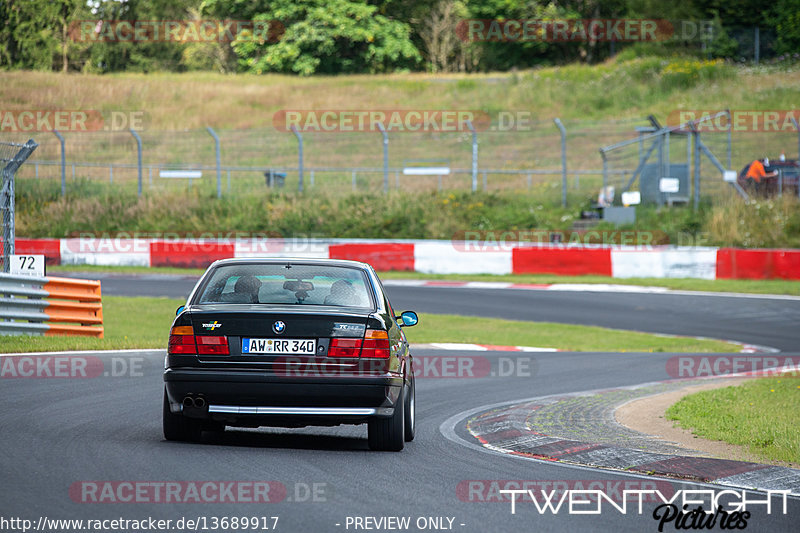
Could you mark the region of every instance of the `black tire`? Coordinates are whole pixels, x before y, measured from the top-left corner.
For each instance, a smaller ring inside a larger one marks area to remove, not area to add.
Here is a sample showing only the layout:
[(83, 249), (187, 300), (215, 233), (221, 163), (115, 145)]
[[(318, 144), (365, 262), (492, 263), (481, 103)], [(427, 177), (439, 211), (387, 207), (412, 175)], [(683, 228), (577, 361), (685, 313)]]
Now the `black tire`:
[(404, 438), (405, 442), (412, 442), (415, 436), (415, 423), (416, 419), (415, 408), (415, 382), (413, 377), (405, 393), (404, 420), (404, 429), (405, 433)]
[(171, 441), (194, 441), (199, 440), (202, 429), (201, 421), (187, 418), (180, 414), (175, 414), (171, 412), (167, 395), (165, 389), (163, 403), (162, 424), (164, 439)]
[(368, 421), (368, 442), (371, 450), (380, 451), (402, 451), (405, 441), (405, 396), (403, 387), (395, 406), (394, 413), (390, 418), (373, 418)]

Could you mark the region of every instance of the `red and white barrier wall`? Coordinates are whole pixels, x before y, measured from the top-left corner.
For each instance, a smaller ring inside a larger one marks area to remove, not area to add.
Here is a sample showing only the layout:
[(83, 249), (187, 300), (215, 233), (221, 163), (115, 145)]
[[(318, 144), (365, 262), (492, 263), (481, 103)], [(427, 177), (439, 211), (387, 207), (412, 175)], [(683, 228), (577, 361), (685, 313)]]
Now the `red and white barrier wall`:
[(471, 249), (458, 242), (444, 241), (383, 241), (320, 239), (288, 240), (278, 239), (186, 240), (92, 238), (68, 239), (31, 239), (17, 238), (16, 253), (45, 254), (48, 264), (82, 265), (121, 265), (193, 267), (203, 268), (215, 260), (230, 257), (310, 257), (348, 259), (369, 262), (379, 271), (396, 270), (437, 274), (472, 273), (504, 274), (517, 273), (571, 275), (597, 275), (621, 278), (636, 277), (722, 279), (800, 279), (800, 250), (657, 246), (653, 247), (618, 246), (614, 247), (553, 245), (515, 246), (487, 246), (480, 249)]

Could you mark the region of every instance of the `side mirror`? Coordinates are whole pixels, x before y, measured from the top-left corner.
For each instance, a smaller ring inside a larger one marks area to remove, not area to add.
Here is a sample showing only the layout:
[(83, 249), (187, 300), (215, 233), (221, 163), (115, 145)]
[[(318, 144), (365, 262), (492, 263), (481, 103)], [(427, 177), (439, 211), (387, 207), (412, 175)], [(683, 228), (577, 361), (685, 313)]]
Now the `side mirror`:
[(176, 316), (180, 314), (185, 308), (185, 307), (186, 306), (182, 305), (178, 307), (176, 311)]
[(416, 325), (419, 321), (418, 315), (413, 311), (405, 311), (401, 313), (400, 317), (401, 321), (401, 326), (405, 326), (408, 327)]

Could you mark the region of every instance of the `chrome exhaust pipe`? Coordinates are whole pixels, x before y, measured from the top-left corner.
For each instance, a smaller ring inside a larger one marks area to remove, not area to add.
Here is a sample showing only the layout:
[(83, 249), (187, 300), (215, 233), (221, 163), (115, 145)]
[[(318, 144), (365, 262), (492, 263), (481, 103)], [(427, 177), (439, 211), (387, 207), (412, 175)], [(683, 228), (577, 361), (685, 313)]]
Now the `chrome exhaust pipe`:
[(194, 406), (194, 401), (190, 396), (186, 396), (182, 401), (182, 404), (184, 408), (189, 408)]
[(196, 397), (194, 401), (194, 407), (203, 409), (206, 405), (206, 400), (202, 397)]

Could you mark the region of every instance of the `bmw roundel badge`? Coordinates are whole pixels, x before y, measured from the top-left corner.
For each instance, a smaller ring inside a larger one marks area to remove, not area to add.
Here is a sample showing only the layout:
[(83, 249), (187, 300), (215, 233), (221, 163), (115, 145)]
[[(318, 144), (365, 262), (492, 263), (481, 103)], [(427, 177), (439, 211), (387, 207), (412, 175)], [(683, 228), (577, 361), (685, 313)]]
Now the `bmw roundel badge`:
[(284, 332), (286, 326), (284, 322), (279, 320), (274, 323), (272, 327), (273, 331), (277, 334), (280, 334)]

